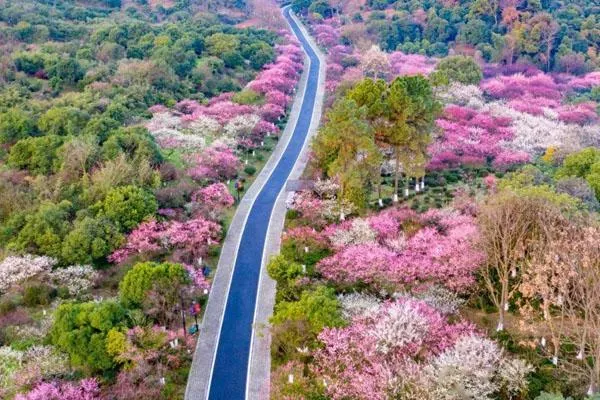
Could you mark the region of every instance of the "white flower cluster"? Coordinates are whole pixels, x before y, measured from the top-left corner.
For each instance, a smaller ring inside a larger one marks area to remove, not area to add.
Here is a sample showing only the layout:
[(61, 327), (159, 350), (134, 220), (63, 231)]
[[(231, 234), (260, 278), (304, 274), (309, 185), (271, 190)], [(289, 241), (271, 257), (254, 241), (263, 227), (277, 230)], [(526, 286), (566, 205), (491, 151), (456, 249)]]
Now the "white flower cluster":
[(380, 299), (373, 295), (354, 292), (355, 293), (343, 294), (338, 295), (338, 299), (341, 305), (343, 317), (347, 320), (351, 320), (356, 317), (361, 317), (371, 315), (378, 311), (382, 303)]
[(75, 296), (85, 293), (94, 286), (96, 280), (98, 279), (99, 275), (91, 265), (75, 265), (55, 270), (50, 276), (57, 285), (64, 286), (68, 289), (70, 295)]
[(340, 187), (339, 184), (332, 180), (322, 180), (320, 179), (315, 182), (313, 190), (320, 198), (324, 198), (329, 199), (335, 198)]
[(464, 299), (460, 298), (457, 293), (450, 290), (442, 286), (436, 285), (432, 285), (425, 291), (416, 295), (415, 297), (423, 301), (443, 314), (448, 315), (456, 314), (459, 310), (460, 306), (464, 303)]
[(233, 118), (225, 125), (223, 129), (225, 136), (233, 138), (237, 137), (241, 135), (247, 135), (251, 133), (261, 119), (257, 115), (253, 114), (246, 114), (244, 115), (240, 115)]
[(367, 220), (360, 218), (355, 218), (351, 223), (350, 229), (338, 229), (331, 235), (330, 239), (333, 245), (337, 247), (342, 247), (359, 244), (372, 243), (376, 240), (376, 233), (370, 226)]
[(56, 350), (53, 346), (45, 345), (35, 345), (24, 352), (23, 357), (24, 363), (32, 365), (39, 369), (40, 373), (45, 376), (53, 376), (61, 374), (68, 371), (68, 360), (66, 356)]
[(513, 140), (506, 143), (506, 147), (527, 152), (532, 155), (538, 155), (544, 153), (547, 148), (552, 147), (564, 149), (569, 152), (577, 151), (585, 147), (600, 145), (600, 133), (597, 126), (591, 125), (582, 126), (575, 124), (567, 124), (558, 120), (555, 112), (551, 110), (546, 110), (545, 115), (537, 116), (515, 110), (500, 102), (486, 104), (482, 109), (496, 116), (507, 117), (513, 121), (512, 126), (515, 136)]
[(5, 258), (0, 264), (0, 292), (6, 291), (13, 285), (42, 274), (49, 272), (56, 263), (56, 259), (45, 256), (36, 256), (27, 254), (23, 256), (10, 256)]
[(196, 135), (204, 137), (211, 136), (216, 136), (221, 130), (221, 126), (219, 122), (209, 117), (203, 116), (199, 116), (196, 120), (190, 122), (186, 129), (190, 134)]
[(21, 368), (23, 361), (23, 352), (14, 350), (8, 346), (0, 347), (0, 389), (9, 387), (12, 383), (15, 372)]
[(430, 387), (430, 392), (433, 398), (445, 400), (464, 399), (492, 399), (493, 394), (504, 388), (515, 394), (522, 390), (527, 383), (525, 376), (533, 370), (529, 365), (519, 360), (512, 360), (506, 357), (495, 342), (486, 338), (470, 334), (459, 339), (454, 346), (437, 356), (424, 370), (425, 374), (424, 379)]
[(387, 308), (382, 318), (376, 322), (370, 333), (377, 339), (377, 343), (376, 347), (378, 351), (385, 354), (391, 351), (395, 348), (401, 348), (407, 345), (412, 344), (419, 346), (427, 336), (430, 324), (426, 317), (419, 313), (410, 302), (398, 302)]
[(440, 100), (446, 104), (455, 104), (476, 109), (479, 109), (484, 106), (485, 102), (482, 90), (477, 85), (466, 85), (456, 82), (455, 82), (447, 86), (445, 86), (438, 89), (437, 95)]

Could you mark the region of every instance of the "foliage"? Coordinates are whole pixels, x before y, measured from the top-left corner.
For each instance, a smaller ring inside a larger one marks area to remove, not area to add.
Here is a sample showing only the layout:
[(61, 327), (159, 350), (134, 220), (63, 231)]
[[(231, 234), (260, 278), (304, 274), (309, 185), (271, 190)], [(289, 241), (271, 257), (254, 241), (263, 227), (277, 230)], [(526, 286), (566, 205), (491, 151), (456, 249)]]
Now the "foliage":
[(119, 286), (119, 291), (121, 300), (125, 306), (129, 308), (141, 306), (148, 295), (148, 292), (156, 285), (167, 284), (172, 286), (173, 290), (184, 284), (190, 283), (190, 279), (184, 267), (181, 264), (145, 262), (136, 264), (124, 277)]
[(153, 195), (140, 188), (130, 185), (116, 188), (108, 192), (103, 202), (97, 206), (101, 215), (103, 215), (115, 224), (123, 231), (128, 231), (132, 229), (145, 219), (154, 215), (157, 210), (157, 204)]
[(113, 301), (106, 301), (102, 302), (74, 303), (63, 303), (55, 310), (55, 321), (50, 334), (52, 343), (59, 349), (68, 353), (71, 363), (88, 371), (105, 371), (113, 369), (115, 365), (112, 359), (106, 350), (106, 338), (109, 331), (113, 328), (123, 326), (125, 319), (125, 310), (117, 303)]
[(473, 58), (462, 56), (454, 56), (445, 58), (436, 65), (436, 73), (439, 74), (450, 82), (458, 82), (462, 84), (468, 85), (472, 84), (477, 85), (483, 78), (483, 74), (480, 67)]

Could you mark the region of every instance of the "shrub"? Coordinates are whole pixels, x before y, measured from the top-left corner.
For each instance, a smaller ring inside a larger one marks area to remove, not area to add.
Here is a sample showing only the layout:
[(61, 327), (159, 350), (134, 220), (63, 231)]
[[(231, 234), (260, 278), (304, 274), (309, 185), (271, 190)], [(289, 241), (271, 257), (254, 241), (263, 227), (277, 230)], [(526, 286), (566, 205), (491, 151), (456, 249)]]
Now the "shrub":
[(252, 166), (253, 165), (249, 165), (244, 168), (244, 171), (246, 174), (251, 176), (255, 174), (257, 170), (256, 167)]
[(49, 286), (45, 284), (32, 284), (25, 287), (23, 294), (23, 302), (26, 306), (33, 307), (39, 305), (46, 305), (50, 304), (51, 300), (56, 296), (56, 290)]

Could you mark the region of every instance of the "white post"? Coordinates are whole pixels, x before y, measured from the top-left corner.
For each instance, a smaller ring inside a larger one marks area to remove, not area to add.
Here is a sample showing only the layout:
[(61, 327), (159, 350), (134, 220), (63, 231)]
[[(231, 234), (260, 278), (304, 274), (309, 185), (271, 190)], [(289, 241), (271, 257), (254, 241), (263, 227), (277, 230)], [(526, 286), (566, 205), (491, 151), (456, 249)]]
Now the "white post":
[(304, 247), (304, 252), (307, 253), (309, 253), (309, 247), (307, 246)]
[(421, 189), (422, 191), (425, 187), (425, 182), (424, 177), (422, 177), (421, 184)]
[(306, 274), (307, 270), (306, 266), (304, 263), (302, 266), (302, 273), (305, 274)]
[(345, 216), (344, 212), (340, 212), (340, 221), (344, 221), (346, 217)]
[(415, 177), (415, 190), (417, 193), (420, 192), (420, 184), (417, 177), (416, 179)]
[(502, 322), (498, 322), (498, 324), (496, 328), (496, 331), (499, 332), (505, 329), (504, 328), (504, 327)]
[[(383, 202), (381, 198), (378, 199), (378, 204), (380, 208), (383, 207)], [(397, 199), (397, 194), (396, 197)]]
[(396, 203), (399, 201), (397, 193), (394, 193), (393, 198), (393, 202)]
[(546, 345), (546, 338), (544, 337), (542, 337), (540, 343), (541, 347), (545, 347)]
[(288, 383), (293, 384), (294, 380), (294, 378), (293, 374), (289, 374), (288, 377)]

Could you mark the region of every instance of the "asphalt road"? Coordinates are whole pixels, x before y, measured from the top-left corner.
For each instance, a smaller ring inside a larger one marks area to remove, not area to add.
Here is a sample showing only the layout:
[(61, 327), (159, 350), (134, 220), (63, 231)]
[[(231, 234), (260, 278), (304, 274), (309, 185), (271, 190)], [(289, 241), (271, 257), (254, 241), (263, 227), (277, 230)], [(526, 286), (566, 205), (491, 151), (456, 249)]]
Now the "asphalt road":
[(306, 89), (297, 124), (289, 143), (278, 163), (253, 204), (244, 227), (238, 251), (221, 327), (209, 385), (209, 400), (245, 400), (252, 335), (252, 330), (261, 266), (267, 231), (274, 204), (280, 192), (284, 187), (292, 169), (301, 152), (308, 133), (315, 106), (315, 99), (318, 87), (320, 60), (299, 28), (289, 15), (290, 11), (287, 7), (283, 12), (311, 62)]

